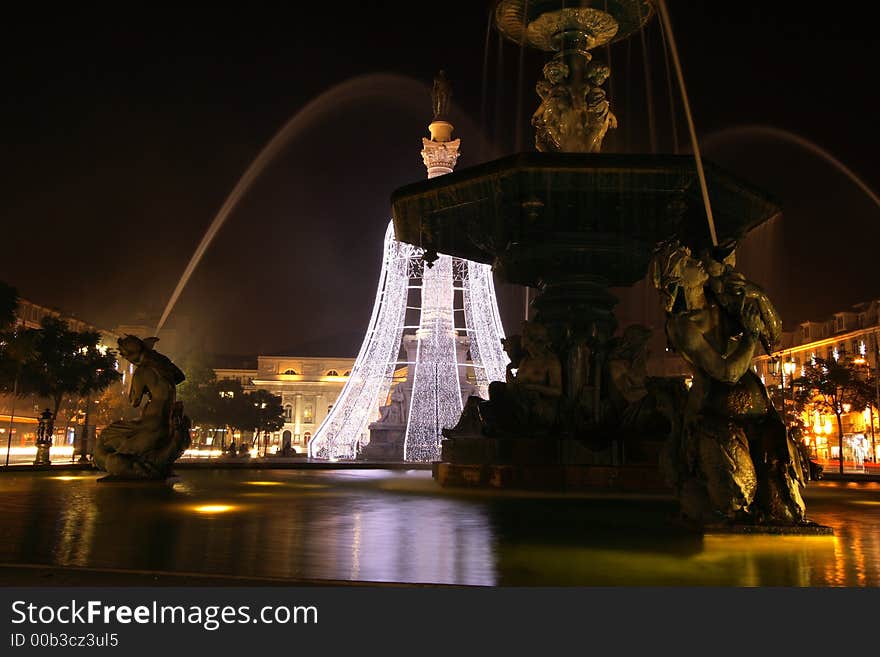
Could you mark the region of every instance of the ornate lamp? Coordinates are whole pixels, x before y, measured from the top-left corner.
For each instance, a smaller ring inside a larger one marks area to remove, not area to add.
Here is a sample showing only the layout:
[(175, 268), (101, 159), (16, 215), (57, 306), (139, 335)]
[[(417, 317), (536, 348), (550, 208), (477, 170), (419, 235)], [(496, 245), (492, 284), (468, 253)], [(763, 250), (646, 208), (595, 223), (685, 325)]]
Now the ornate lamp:
[(36, 441), (37, 449), (34, 465), (50, 465), (50, 449), (53, 441), (54, 425), (54, 415), (47, 407), (40, 416), (38, 420), (37, 437)]

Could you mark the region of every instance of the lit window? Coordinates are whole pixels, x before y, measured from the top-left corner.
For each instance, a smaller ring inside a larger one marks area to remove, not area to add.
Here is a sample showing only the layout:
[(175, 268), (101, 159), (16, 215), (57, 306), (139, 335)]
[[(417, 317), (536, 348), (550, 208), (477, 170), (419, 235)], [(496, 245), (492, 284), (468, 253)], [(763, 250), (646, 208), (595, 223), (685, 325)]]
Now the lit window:
[(335, 376), (333, 377), (339, 376), (338, 371), (334, 370), (329, 370), (326, 374), (326, 376)]
[(293, 369), (289, 369), (284, 372), (285, 375), (297, 375), (298, 373)]

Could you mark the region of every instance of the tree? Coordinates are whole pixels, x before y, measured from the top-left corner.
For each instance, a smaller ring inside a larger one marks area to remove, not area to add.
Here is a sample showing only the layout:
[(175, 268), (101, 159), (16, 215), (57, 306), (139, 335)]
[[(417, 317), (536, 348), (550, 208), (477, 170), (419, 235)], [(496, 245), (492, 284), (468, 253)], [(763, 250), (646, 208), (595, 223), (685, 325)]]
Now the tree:
[(65, 399), (72, 396), (78, 398), (101, 392), (122, 376), (116, 369), (116, 357), (114, 351), (100, 347), (100, 334), (93, 331), (81, 332), (70, 330), (66, 322), (55, 317), (45, 317), (41, 323), (41, 328), (35, 331), (36, 358), (23, 369), (22, 384), (26, 391), (50, 399), (53, 405), (53, 417), (57, 415)]
[(830, 359), (815, 358), (813, 362), (805, 367), (804, 376), (794, 381), (796, 399), (801, 403), (810, 404), (822, 412), (833, 413), (837, 421), (840, 459), (838, 472), (843, 473), (843, 430), (842, 415), (846, 412), (864, 410), (871, 403), (874, 390), (874, 384), (864, 367), (854, 362), (852, 358)]
[(282, 428), (285, 422), (282, 398), (265, 390), (258, 389), (245, 395), (247, 400), (254, 410), (253, 424), (255, 435), (264, 434), (264, 452), (265, 454), (265, 433), (277, 431)]
[(23, 372), (36, 358), (36, 334), (34, 330), (14, 326), (16, 311), (19, 300), (16, 290), (0, 281), (0, 392), (11, 394), (10, 420), (7, 435), (7, 448), (5, 464), (8, 466), (15, 415), (15, 402), (20, 393), (20, 384)]
[(786, 375), (783, 385), (781, 375), (779, 373), (779, 385), (767, 383), (766, 388), (771, 401), (788, 429), (795, 428), (804, 429), (802, 417), (807, 408), (806, 400), (794, 393), (794, 374)]
[(207, 427), (215, 427), (222, 424), (219, 412), (219, 408), (221, 400), (218, 385), (214, 371), (201, 354), (196, 353), (189, 356), (181, 363), (181, 369), (186, 373), (186, 380), (177, 387), (177, 399), (184, 404), (184, 412), (192, 421), (199, 433), (199, 443), (203, 443), (202, 436)]

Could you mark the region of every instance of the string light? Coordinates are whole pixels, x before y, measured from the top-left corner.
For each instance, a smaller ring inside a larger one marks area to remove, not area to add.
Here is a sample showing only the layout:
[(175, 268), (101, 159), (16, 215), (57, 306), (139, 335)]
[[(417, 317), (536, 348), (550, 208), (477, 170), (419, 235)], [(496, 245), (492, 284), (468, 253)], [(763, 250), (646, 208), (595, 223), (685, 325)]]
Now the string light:
[(354, 459), (358, 446), (369, 443), (368, 425), (378, 417), (380, 404), (386, 400), (392, 380), (403, 331), (411, 260), (421, 255), (420, 249), (394, 240), (393, 224), (389, 222), (385, 235), (383, 263), (371, 318), (363, 344), (348, 379), (335, 404), (309, 443), (309, 455), (314, 458), (335, 459)]
[[(443, 255), (430, 268), (424, 266), (422, 249), (395, 241), (393, 225), (390, 221), (385, 234), (383, 264), (371, 318), (361, 350), (339, 397), (309, 443), (309, 457), (336, 460), (353, 459), (370, 440), (369, 425), (380, 417), (380, 409), (386, 402), (392, 384), (404, 333), (415, 329), (406, 325), (409, 290), (421, 289), (421, 305), (410, 309), (419, 311), (415, 363), (409, 363), (412, 385), (404, 437), (404, 459), (411, 461), (430, 461), (439, 458), (442, 428), (454, 426), (460, 417), (464, 396), (472, 391), (486, 399), (490, 382), (504, 380), (508, 358), (502, 347), (503, 330), (490, 266)], [(438, 173), (430, 167), (437, 155), (445, 162), (443, 173), (451, 171), (457, 159), (457, 141), (441, 144), (425, 139), (423, 156), (431, 178)], [(464, 327), (456, 327), (454, 302), (457, 280), (461, 285)], [(469, 369), (474, 373), (474, 387), (465, 379)]]

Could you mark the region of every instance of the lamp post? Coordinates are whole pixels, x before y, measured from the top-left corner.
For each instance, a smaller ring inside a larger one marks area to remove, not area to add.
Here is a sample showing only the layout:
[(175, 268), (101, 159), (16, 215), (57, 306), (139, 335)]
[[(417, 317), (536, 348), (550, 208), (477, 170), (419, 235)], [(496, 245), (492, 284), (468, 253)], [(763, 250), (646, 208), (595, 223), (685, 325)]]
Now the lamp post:
[(84, 422), (80, 443), (80, 447), (79, 449), (80, 453), (78, 462), (81, 464), (88, 464), (89, 460), (87, 456), (88, 434), (89, 418), (89, 414), (91, 399), (89, 394), (86, 399)]
[(789, 358), (787, 361), (781, 354), (776, 360), (777, 371), (780, 378), (780, 387), (782, 395), (782, 406), (781, 413), (786, 433), (787, 438), (789, 434), (789, 423), (787, 419), (787, 400), (785, 380), (787, 375), (789, 379), (789, 387), (794, 388), (791, 379), (796, 369), (796, 364)]
[[(875, 384), (875, 394), (874, 405), (878, 410), (880, 414), (880, 380), (877, 379), (880, 377), (880, 349), (878, 346), (877, 334), (875, 330), (872, 334), (874, 362), (874, 371), (873, 376)], [(877, 456), (874, 427), (873, 411), (871, 411), (871, 432), (872, 462), (876, 463)], [(870, 373), (871, 367), (869, 360), (867, 363)]]
[(782, 374), (781, 378), (782, 382), (783, 410), (783, 419), (786, 431), (786, 438), (789, 434), (789, 423), (786, 417), (786, 405), (787, 399), (785, 389), (785, 377), (788, 376), (789, 382), (789, 386), (793, 393), (793, 383), (792, 378), (796, 368), (795, 362), (789, 356), (789, 360), (785, 360), (782, 365)]
[(10, 420), (9, 425), (7, 441), (7, 448), (5, 464), (8, 468), (10, 456), (12, 436), (14, 428), (15, 407), (15, 403), (18, 393), (18, 378), (17, 376), (14, 382), (14, 387), (11, 402)]
[(47, 407), (39, 418), (38, 423), (36, 444), (37, 446), (37, 453), (33, 465), (51, 465), (50, 454), (50, 449), (52, 444), (54, 429), (54, 417), (52, 412)]

